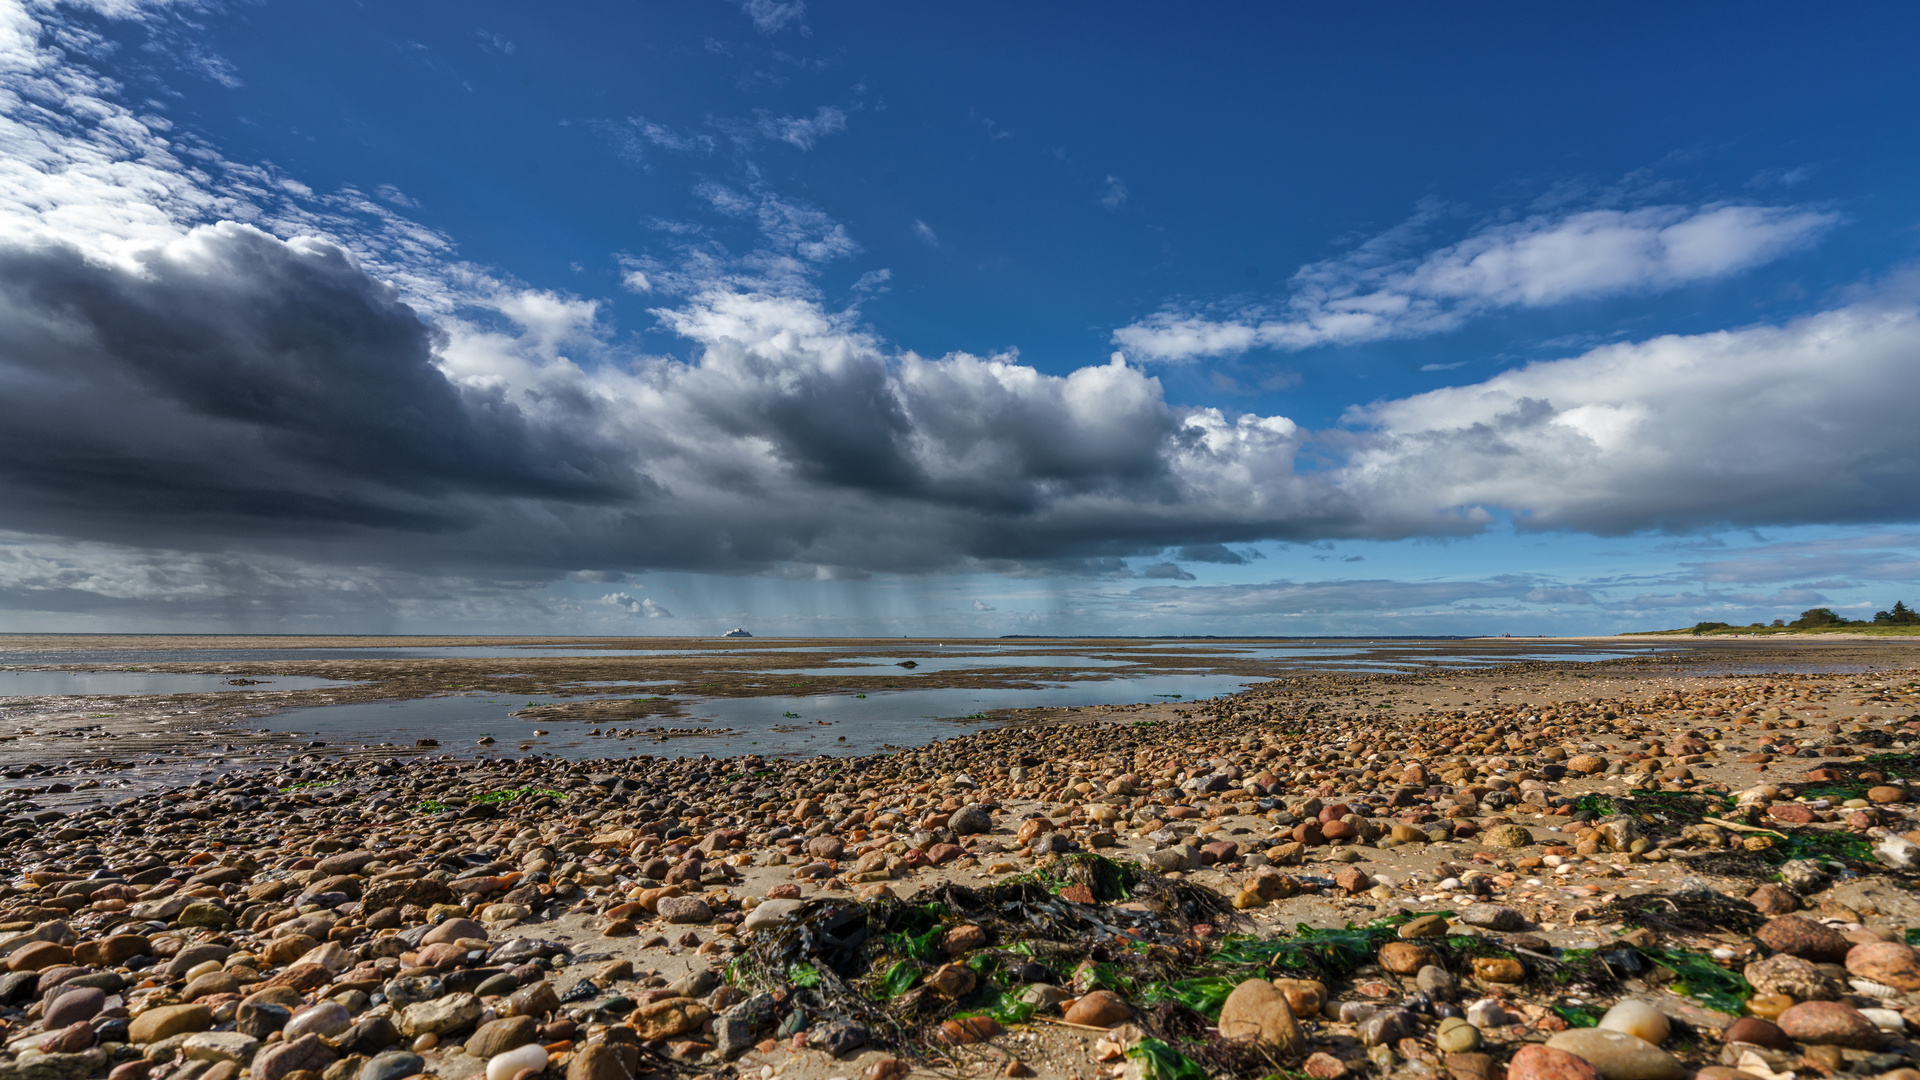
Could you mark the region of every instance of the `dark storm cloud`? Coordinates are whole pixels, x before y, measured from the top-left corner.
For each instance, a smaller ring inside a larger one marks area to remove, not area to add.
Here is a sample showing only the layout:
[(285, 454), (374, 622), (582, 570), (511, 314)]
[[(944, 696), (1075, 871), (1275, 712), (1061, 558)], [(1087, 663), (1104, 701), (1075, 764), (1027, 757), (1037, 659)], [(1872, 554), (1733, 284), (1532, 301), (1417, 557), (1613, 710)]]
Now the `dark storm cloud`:
[(1182, 546), (1178, 551), (1178, 558), (1183, 561), (1187, 561), (1231, 565), (1244, 565), (1250, 561), (1247, 556), (1229, 549), (1223, 545), (1216, 544), (1195, 544)]
[(337, 249), (321, 244), (288, 245), (244, 226), (228, 224), (198, 231), (191, 243), (144, 253), (135, 272), (88, 260), (72, 249), (0, 250), (0, 485), (10, 492), (11, 526), (52, 526), (125, 540), (155, 528), (274, 530), (355, 526), (407, 530), (457, 529), (472, 518), (454, 497), (535, 498), (602, 504), (634, 494), (636, 481), (561, 427), (533, 425), (498, 394), (454, 387), (433, 363), (438, 333)]

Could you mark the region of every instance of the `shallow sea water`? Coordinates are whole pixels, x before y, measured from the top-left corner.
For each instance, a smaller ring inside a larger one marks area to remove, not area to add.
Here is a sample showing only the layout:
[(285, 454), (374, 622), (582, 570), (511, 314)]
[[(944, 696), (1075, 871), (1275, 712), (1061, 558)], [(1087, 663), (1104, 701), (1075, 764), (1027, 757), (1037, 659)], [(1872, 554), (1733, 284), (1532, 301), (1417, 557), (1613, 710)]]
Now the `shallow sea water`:
[[(1234, 693), (1261, 679), (1219, 675), (1152, 675), (1000, 689), (939, 688), (828, 695), (703, 699), (671, 694), (682, 714), (603, 724), (525, 720), (514, 714), (531, 706), (603, 698), (608, 695), (505, 697), (499, 695), (459, 694), (392, 702), (358, 703), (281, 711), (261, 721), (264, 730), (310, 735), (318, 741), (411, 746), (420, 737), (438, 738), (444, 748), (470, 751), (484, 735), (496, 738), (495, 751), (516, 751), (521, 742), (534, 742), (534, 750), (576, 759), (637, 753), (675, 755), (871, 753), (890, 745), (918, 745), (991, 722), (985, 714), (996, 709), (1123, 704), (1145, 701), (1195, 700)], [(661, 739), (643, 734), (647, 728), (699, 728), (712, 728), (715, 734)], [(585, 735), (594, 728), (641, 732), (631, 738)]]
[(232, 675), (125, 671), (52, 671), (0, 670), (0, 698), (57, 695), (95, 696), (114, 695), (169, 694), (269, 690), (303, 690), (352, 685), (348, 681), (302, 676), (255, 676), (252, 685), (231, 685)]
[[(1515, 639), (1501, 642), (1387, 638), (1260, 642), (1168, 639), (1093, 644), (1070, 640), (903, 642), (896, 656), (879, 649), (807, 665), (807, 653), (838, 653), (837, 643), (787, 639), (680, 649), (530, 646), (392, 647), (36, 652), (0, 646), (0, 665), (103, 664), (123, 671), (0, 671), (0, 695), (175, 693), (236, 690), (224, 676), (123, 670), (138, 664), (280, 660), (696, 656), (711, 659), (714, 671), (745, 670), (727, 663), (730, 654), (791, 654), (804, 665), (756, 672), (772, 676), (863, 676), (884, 679), (889, 687), (865, 693), (722, 698), (666, 692), (671, 680), (592, 680), (575, 684), (581, 693), (565, 696), (507, 696), (470, 692), (401, 701), (360, 702), (285, 710), (256, 721), (267, 731), (300, 734), (331, 745), (412, 745), (420, 738), (438, 739), (444, 752), (475, 753), (483, 736), (493, 738), (489, 753), (551, 753), (577, 759), (642, 753), (674, 755), (869, 753), (888, 747), (918, 745), (990, 723), (994, 710), (1199, 700), (1234, 693), (1266, 679), (1302, 672), (1368, 673), (1482, 668), (1526, 660), (1599, 661), (1665, 651), (1665, 646), (1596, 647)], [(651, 696), (656, 687), (674, 714), (598, 725), (602, 731), (635, 733), (590, 736), (591, 722), (524, 719), (516, 714), (535, 705)], [(915, 687), (918, 677), (998, 670), (1028, 686), (991, 688)], [(319, 678), (271, 675), (258, 689), (317, 688), (342, 684)], [(705, 729), (713, 734), (660, 737), (648, 728)], [(1210, 664), (1246, 665), (1251, 660), (1257, 672), (1206, 671)], [(1199, 670), (1168, 670), (1199, 661)]]

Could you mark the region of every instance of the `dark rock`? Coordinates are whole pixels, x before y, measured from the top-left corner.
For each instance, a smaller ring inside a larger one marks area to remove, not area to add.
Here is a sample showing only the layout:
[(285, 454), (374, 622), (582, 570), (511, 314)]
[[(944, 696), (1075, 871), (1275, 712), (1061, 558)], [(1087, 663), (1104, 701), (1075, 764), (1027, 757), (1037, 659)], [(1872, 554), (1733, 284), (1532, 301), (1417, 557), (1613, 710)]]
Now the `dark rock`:
[(807, 1043), (809, 1047), (826, 1051), (830, 1056), (838, 1058), (868, 1043), (870, 1037), (868, 1029), (862, 1024), (849, 1020), (835, 1020), (815, 1027), (808, 1032)]
[(237, 1009), (235, 1015), (236, 1030), (250, 1037), (263, 1040), (272, 1033), (283, 1029), (291, 1018), (291, 1011), (286, 1007), (266, 1002), (242, 1002)]

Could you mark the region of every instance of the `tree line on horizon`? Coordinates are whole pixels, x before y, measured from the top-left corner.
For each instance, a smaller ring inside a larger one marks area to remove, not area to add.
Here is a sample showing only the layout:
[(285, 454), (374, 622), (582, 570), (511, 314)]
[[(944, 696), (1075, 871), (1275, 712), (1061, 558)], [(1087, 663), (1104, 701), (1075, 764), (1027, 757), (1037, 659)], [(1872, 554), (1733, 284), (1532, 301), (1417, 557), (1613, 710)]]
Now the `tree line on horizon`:
[[(1920, 625), (1920, 613), (1906, 606), (1903, 601), (1896, 601), (1890, 609), (1876, 612), (1871, 620), (1852, 620), (1842, 617), (1829, 608), (1819, 607), (1806, 610), (1791, 623), (1781, 619), (1774, 619), (1770, 627), (1760, 622), (1751, 623), (1746, 629), (1790, 628), (1795, 629), (1821, 629), (1828, 628)], [(1699, 634), (1719, 630), (1740, 628), (1726, 622), (1702, 621), (1692, 628), (1692, 633)]]

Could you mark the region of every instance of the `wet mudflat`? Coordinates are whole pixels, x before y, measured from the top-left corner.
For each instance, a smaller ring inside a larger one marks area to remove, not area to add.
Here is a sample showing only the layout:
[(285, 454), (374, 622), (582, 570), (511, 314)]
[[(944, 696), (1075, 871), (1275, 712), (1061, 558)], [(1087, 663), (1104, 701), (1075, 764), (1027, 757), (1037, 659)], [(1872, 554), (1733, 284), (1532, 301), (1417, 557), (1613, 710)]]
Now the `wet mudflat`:
[[(421, 739), (506, 752), (551, 752), (582, 758), (612, 753), (863, 752), (889, 745), (914, 745), (948, 734), (956, 723), (998, 722), (1022, 710), (1097, 706), (1214, 696), (1292, 671), (1468, 668), (1553, 657), (1593, 659), (1670, 651), (1670, 646), (1514, 641), (1178, 641), (1030, 639), (989, 641), (468, 638), (309, 638), (304, 637), (0, 636), (0, 680), (19, 679), (22, 689), (74, 691), (0, 696), (0, 764), (87, 758), (104, 763), (98, 783), (116, 789), (170, 781), (178, 771), (219, 768), (225, 760), (316, 741), (368, 752), (413, 752)], [(163, 682), (195, 679), (198, 689), (179, 692)]]

